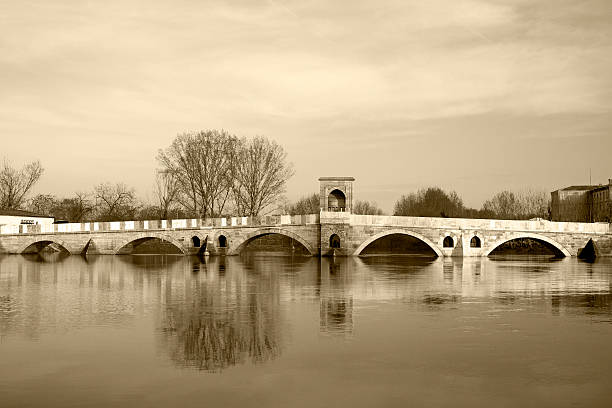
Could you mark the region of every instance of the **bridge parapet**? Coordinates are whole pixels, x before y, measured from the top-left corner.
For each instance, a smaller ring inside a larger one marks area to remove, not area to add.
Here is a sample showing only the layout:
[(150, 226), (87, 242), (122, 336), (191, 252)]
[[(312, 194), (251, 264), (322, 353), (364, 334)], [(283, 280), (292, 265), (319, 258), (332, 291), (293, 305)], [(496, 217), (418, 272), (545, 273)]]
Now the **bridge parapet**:
[(103, 232), (137, 231), (194, 229), (266, 226), (319, 224), (320, 220), (319, 214), (311, 214), (307, 215), (280, 215), (249, 217), (228, 217), (197, 219), (146, 220), (142, 221), (121, 221), (77, 223), (26, 225), (6, 225), (0, 226), (0, 235), (35, 234), (82, 233)]
[[(345, 218), (350, 225), (408, 227), (442, 229), (508, 231), (532, 231), (560, 233), (565, 232), (578, 233), (607, 234), (612, 233), (612, 224), (608, 223), (553, 222), (546, 220), (515, 220), (481, 219), (447, 218), (425, 217), (391, 216), (383, 216), (350, 214)], [(328, 215), (324, 214), (321, 218), (328, 219)]]

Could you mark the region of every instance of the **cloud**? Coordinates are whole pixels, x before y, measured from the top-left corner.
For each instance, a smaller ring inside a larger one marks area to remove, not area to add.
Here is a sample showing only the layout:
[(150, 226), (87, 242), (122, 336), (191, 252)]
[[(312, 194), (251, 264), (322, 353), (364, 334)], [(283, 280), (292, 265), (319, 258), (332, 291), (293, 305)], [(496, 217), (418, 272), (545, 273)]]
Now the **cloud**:
[[(45, 156), (50, 165), (66, 165), (48, 153), (58, 142), (71, 143), (75, 140), (105, 140), (92, 153), (85, 143), (71, 146), (83, 156), (115, 157), (117, 145), (127, 157), (149, 157), (152, 171), (156, 149), (166, 146), (175, 134), (188, 129), (223, 128), (245, 135), (262, 134), (275, 138), (287, 147), (297, 168), (304, 173), (297, 186), (316, 170), (334, 172), (325, 163), (341, 163), (349, 173), (372, 152), (381, 151), (387, 156), (371, 158), (373, 167), (389, 168), (393, 184), (412, 185), (416, 181), (399, 182), (401, 175), (430, 164), (427, 154), (407, 161), (394, 156), (394, 152), (410, 148), (408, 141), (423, 147), (427, 138), (449, 142), (455, 134), (487, 137), (492, 149), (506, 146), (505, 138), (513, 137), (513, 129), (543, 139), (558, 135), (580, 138), (588, 127), (590, 134), (610, 134), (610, 121), (589, 121), (611, 114), (612, 3), (602, 0), (580, 2), (567, 0), (531, 1), (438, 0), (422, 1), (243, 1), (116, 1), (86, 3), (60, 0), (52, 2), (5, 2), (0, 5), (0, 135), (11, 135), (5, 154)], [(539, 133), (522, 125), (540, 123), (548, 118), (572, 118), (577, 121), (574, 129), (563, 119), (548, 125)], [(506, 132), (491, 132), (480, 124), (497, 124), (503, 116)], [(348, 149), (358, 160), (334, 154), (334, 149)], [(149, 183), (150, 171), (133, 177), (134, 182)], [(107, 169), (109, 179), (123, 176), (121, 169)], [(18, 140), (28, 140), (27, 151)], [(452, 158), (452, 151), (439, 153)], [(465, 166), (456, 171), (474, 171)]]

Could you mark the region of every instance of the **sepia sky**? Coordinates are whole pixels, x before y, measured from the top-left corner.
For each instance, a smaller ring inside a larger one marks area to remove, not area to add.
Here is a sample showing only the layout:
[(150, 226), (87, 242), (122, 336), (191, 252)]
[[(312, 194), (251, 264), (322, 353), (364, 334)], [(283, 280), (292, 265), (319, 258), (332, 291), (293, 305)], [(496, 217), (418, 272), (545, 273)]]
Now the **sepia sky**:
[(123, 181), (136, 187), (140, 196), (151, 198), (157, 150), (168, 146), (177, 133), (189, 130), (224, 129), (241, 136), (265, 135), (283, 144), (296, 171), (287, 188), (290, 200), (318, 190), (318, 176), (355, 176), (355, 198), (374, 200), (388, 212), (400, 195), (431, 184), (458, 191), (467, 205), (478, 207), (496, 191), (532, 187), (549, 191), (571, 184), (588, 184), (590, 168), (594, 184), (612, 179), (612, 1), (529, 0), (503, 1), (490, 0), (294, 1), (273, 0), (215, 1), (16, 1), (0, 0), (0, 155), (18, 165), (39, 158), (46, 171), (36, 190), (63, 196), (105, 181)]

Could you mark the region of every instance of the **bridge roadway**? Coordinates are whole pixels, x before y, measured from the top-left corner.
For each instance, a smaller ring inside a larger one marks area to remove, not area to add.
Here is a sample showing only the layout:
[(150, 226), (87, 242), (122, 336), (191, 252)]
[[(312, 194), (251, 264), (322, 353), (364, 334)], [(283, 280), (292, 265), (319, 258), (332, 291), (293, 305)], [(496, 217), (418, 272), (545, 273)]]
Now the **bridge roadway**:
[(304, 246), (312, 256), (324, 255), (359, 255), (370, 244), (380, 238), (393, 234), (408, 235), (423, 241), (440, 257), (456, 256), (471, 257), (487, 256), (499, 245), (517, 238), (532, 238), (544, 243), (556, 251), (558, 255), (578, 256), (585, 247), (592, 249), (597, 256), (612, 256), (612, 226), (607, 223), (570, 223), (564, 222), (441, 218), (357, 215), (342, 212), (322, 212), (318, 214), (292, 216), (234, 217), (227, 218), (75, 223), (70, 224), (5, 226), (0, 227), (0, 253), (14, 254), (39, 252), (49, 244), (61, 247), (72, 254), (118, 254), (129, 253), (142, 242), (157, 238), (175, 245), (183, 254), (238, 255), (249, 242), (263, 235), (278, 234), (290, 237)]

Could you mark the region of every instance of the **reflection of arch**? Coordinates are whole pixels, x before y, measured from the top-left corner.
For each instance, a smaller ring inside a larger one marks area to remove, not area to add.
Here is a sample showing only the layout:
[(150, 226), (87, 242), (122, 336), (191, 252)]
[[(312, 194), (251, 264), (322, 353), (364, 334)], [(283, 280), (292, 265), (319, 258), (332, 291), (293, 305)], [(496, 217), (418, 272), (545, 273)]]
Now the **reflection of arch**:
[(258, 229), (250, 233), (242, 240), (237, 243), (229, 253), (229, 255), (234, 255), (240, 253), (249, 242), (261, 236), (265, 235), (274, 234), (278, 234), (286, 236), (293, 239), (303, 245), (311, 255), (315, 255), (316, 253), (311, 246), (305, 239), (298, 235), (290, 231), (284, 230), (280, 228), (261, 228), (263, 229)]
[(452, 237), (450, 236), (446, 236), (443, 241), (443, 248), (453, 248), (454, 246), (454, 241)]
[(443, 255), (442, 251), (430, 240), (424, 236), (416, 232), (399, 229), (391, 229), (377, 234), (369, 238), (365, 241), (354, 251), (353, 255), (358, 255), (369, 245), (375, 241), (388, 235), (397, 234), (407, 235), (420, 240), (427, 244), (435, 253), (438, 257), (442, 257)]
[(17, 250), (17, 253), (37, 253), (46, 247), (51, 244), (55, 244), (60, 246), (64, 251), (69, 252), (66, 245), (64, 241), (55, 239), (47, 239), (40, 237), (36, 237), (38, 238), (33, 238), (23, 245)]
[(328, 198), (328, 211), (336, 211), (334, 212), (342, 211), (346, 211), (346, 197), (344, 193), (338, 189), (334, 189), (329, 193)]
[(129, 238), (122, 240), (119, 245), (114, 248), (114, 254), (118, 254), (121, 249), (127, 245), (135, 241), (144, 241), (150, 239), (158, 239), (169, 242), (178, 248), (183, 254), (187, 255), (188, 251), (184, 248), (182, 243), (176, 239), (171, 236), (165, 234), (150, 232), (133, 235)]
[(330, 237), (330, 242), (329, 244), (330, 248), (340, 248), (341, 246), (341, 242), (340, 237), (336, 234), (332, 234)]
[(571, 254), (567, 249), (557, 242), (543, 235), (536, 234), (530, 233), (515, 233), (499, 240), (490, 245), (487, 249), (483, 251), (483, 256), (487, 256), (496, 248), (506, 242), (516, 239), (524, 238), (528, 238), (545, 242), (555, 248), (565, 256), (570, 258)]
[(473, 236), (470, 241), (470, 247), (475, 248), (480, 248), (481, 246), (481, 241), (479, 237), (477, 236)]

